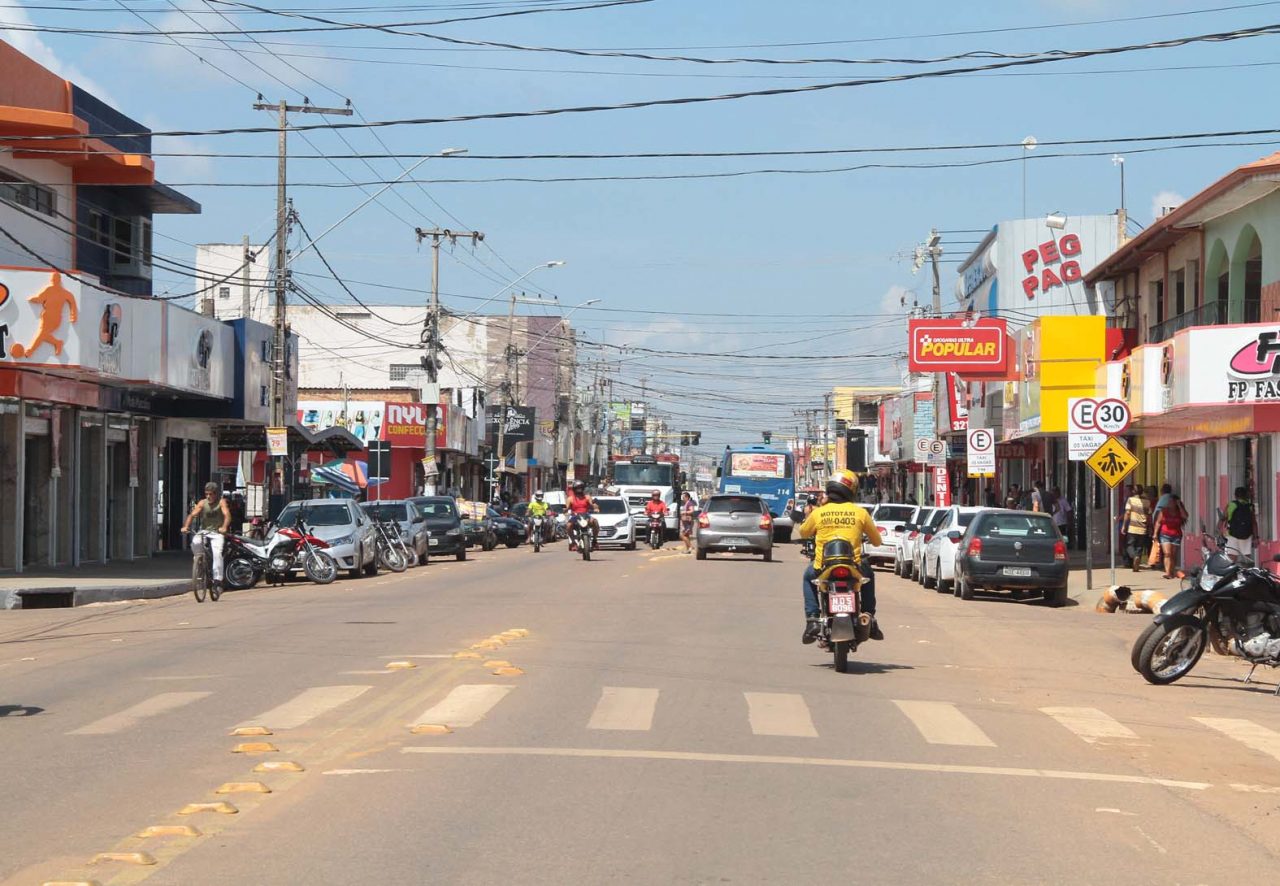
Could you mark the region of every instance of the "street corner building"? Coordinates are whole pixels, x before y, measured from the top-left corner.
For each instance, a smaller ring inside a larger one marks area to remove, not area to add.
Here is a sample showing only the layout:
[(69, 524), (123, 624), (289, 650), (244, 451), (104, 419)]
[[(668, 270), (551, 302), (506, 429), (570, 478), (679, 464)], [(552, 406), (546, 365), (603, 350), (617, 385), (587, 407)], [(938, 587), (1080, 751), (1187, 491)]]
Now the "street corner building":
[(198, 214), (199, 204), (156, 181), (148, 131), (142, 125), (0, 41), (0, 572), (146, 557), (161, 547), (180, 544), (177, 532), (189, 503), (210, 476), (216, 422), (243, 422), (259, 399), (259, 339), (268, 340), (270, 329), (253, 323), (228, 324), (152, 296), (152, 219), (157, 214)]

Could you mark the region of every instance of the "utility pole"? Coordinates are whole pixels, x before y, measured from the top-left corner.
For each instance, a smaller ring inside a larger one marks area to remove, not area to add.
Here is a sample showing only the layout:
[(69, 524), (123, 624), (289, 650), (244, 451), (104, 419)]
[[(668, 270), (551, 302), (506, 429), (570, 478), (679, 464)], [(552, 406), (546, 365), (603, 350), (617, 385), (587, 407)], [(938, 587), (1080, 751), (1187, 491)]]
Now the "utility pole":
[[(271, 388), (272, 412), (271, 418), (273, 427), (286, 427), (285, 403), (286, 389), (286, 295), (288, 280), (286, 247), (288, 222), (290, 213), (287, 196), (287, 143), (288, 113), (295, 113), (351, 116), (353, 111), (349, 104), (343, 108), (322, 108), (314, 106), (304, 99), (304, 105), (289, 105), (285, 99), (273, 104), (259, 100), (253, 106), (254, 110), (278, 112), (278, 148), (277, 219), (275, 241), (274, 287), (275, 291), (273, 366)], [(280, 472), (281, 484), (279, 506), (283, 507), (287, 494), (282, 463), (278, 459), (274, 469)]]
[[(943, 253), (940, 243), (940, 235), (936, 227), (931, 229), (926, 245), (926, 254), (931, 263), (932, 273), (933, 313), (934, 318), (940, 318), (942, 313), (939, 261)], [(932, 391), (935, 428), (929, 429), (929, 437), (937, 436), (937, 417), (939, 413), (939, 373), (932, 373)], [(936, 489), (936, 483), (931, 483), (917, 498), (922, 503), (929, 501), (934, 489)], [(945, 466), (941, 468), (932, 468), (933, 471), (947, 471)], [(1024, 177), (1025, 175), (1025, 150), (1024, 152)], [(1025, 199), (1025, 179), (1024, 181), (1024, 201)]]
[(835, 461), (834, 440), (832, 433), (832, 392), (827, 392), (824, 396), (824, 451), (825, 479), (830, 479), (833, 474), (832, 462)]
[(243, 236), (242, 247), (242, 317), (247, 320), (251, 318), (252, 303), (251, 294), (251, 263), (256, 259), (256, 255), (250, 252), (250, 238), (247, 234)]
[(511, 402), (511, 383), (512, 365), (514, 361), (514, 321), (517, 296), (513, 293), (510, 298), (507, 328), (507, 341), (504, 351), (504, 371), (500, 390), (502, 395), (501, 400), (502, 411), (498, 421), (497, 461), (491, 481), (490, 498), (492, 500), (501, 487), (501, 470), (505, 467), (506, 461), (505, 443), (506, 411)]
[(427, 411), (426, 440), (427, 466), (424, 472), (427, 495), (436, 495), (436, 479), (439, 475), (437, 439), (439, 396), (438, 375), (441, 344), (439, 337), (439, 250), (442, 239), (455, 245), (459, 238), (472, 240), (473, 245), (483, 240), (485, 235), (479, 231), (457, 232), (438, 228), (428, 229), (416, 228), (415, 233), (419, 243), (428, 238), (432, 239), (432, 281), (431, 298), (421, 338), (428, 354), (422, 359), (429, 379), (423, 393), (428, 394)]

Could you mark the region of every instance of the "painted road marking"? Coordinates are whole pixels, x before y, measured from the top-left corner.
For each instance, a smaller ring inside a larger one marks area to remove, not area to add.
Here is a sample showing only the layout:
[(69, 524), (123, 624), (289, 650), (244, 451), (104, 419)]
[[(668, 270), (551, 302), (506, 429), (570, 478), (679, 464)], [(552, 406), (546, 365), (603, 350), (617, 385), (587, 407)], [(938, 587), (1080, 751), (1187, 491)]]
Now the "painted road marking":
[(1085, 707), (1047, 707), (1039, 709), (1088, 743), (1111, 740), (1133, 741), (1139, 738), (1137, 734), (1104, 712), (1095, 708)]
[(209, 696), (212, 693), (204, 691), (161, 693), (117, 713), (108, 716), (66, 734), (71, 735), (99, 735), (117, 733), (136, 725), (139, 721), (179, 708)]
[(1248, 720), (1223, 718), (1197, 718), (1191, 718), (1202, 724), (1214, 729), (1254, 750), (1267, 754), (1280, 761), (1280, 734)]
[(647, 731), (651, 729), (659, 693), (659, 689), (610, 687), (602, 688), (601, 696), (588, 723), (588, 729), (606, 730)]
[(754, 734), (762, 735), (802, 737), (817, 737), (817, 732), (812, 722), (808, 708), (801, 695), (786, 693), (759, 693), (743, 692), (748, 708), (750, 725)]
[(959, 711), (954, 704), (939, 702), (894, 700), (894, 704), (906, 715), (928, 743), (933, 744), (957, 746), (994, 747), (994, 742), (971, 720)]
[(1214, 786), (1210, 783), (1186, 781), (1136, 775), (1097, 772), (966, 765), (787, 756), (747, 755), (666, 751), (570, 748), (434, 746), (409, 746), (401, 749), (401, 753), (434, 755), (598, 758), (802, 766), (991, 776), (1158, 786), (1202, 792)]
[(358, 697), (373, 687), (365, 685), (341, 685), (337, 686), (313, 687), (305, 690), (292, 699), (277, 707), (237, 724), (237, 726), (262, 725), (272, 729), (287, 729), (296, 728)]
[(490, 684), (465, 684), (456, 687), (442, 700), (425, 711), (411, 722), (419, 724), (430, 723), (444, 724), (454, 728), (474, 725), (482, 719), (515, 687)]

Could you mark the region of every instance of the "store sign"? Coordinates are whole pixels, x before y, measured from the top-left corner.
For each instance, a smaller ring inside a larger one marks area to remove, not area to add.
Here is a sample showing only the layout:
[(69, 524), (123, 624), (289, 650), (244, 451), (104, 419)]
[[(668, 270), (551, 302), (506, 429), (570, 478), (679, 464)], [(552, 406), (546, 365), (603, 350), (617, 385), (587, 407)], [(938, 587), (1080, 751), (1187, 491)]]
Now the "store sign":
[(967, 383), (961, 380), (957, 373), (947, 373), (946, 377), (951, 431), (966, 431), (969, 426), (969, 403)]
[(1006, 368), (1007, 350), (1007, 326), (1005, 321), (992, 319), (973, 321), (956, 319), (952, 320), (909, 320), (909, 370), (913, 372), (1001, 372)]
[(933, 472), (935, 505), (939, 507), (948, 507), (952, 504), (949, 473), (944, 467), (934, 467)]
[[(536, 411), (534, 406), (486, 406), (486, 437), (491, 446), (496, 446), (501, 432), (504, 444), (508, 451), (517, 443), (533, 442), (536, 424)], [(636, 405), (640, 405), (643, 411), (643, 404), (632, 404), (632, 416), (636, 415)]]
[(1083, 272), (1079, 259), (1083, 249), (1079, 235), (1069, 232), (1056, 240), (1052, 239), (1041, 243), (1038, 247), (1024, 251), (1021, 256), (1023, 266), (1028, 275), (1022, 280), (1022, 288), (1028, 300), (1034, 300), (1038, 293), (1047, 293), (1051, 290), (1083, 279)]
[(1232, 353), (1228, 367), (1227, 398), (1230, 402), (1269, 401), (1280, 401), (1280, 367), (1276, 364), (1280, 356), (1280, 330), (1273, 327), (1250, 333), (1244, 344)]

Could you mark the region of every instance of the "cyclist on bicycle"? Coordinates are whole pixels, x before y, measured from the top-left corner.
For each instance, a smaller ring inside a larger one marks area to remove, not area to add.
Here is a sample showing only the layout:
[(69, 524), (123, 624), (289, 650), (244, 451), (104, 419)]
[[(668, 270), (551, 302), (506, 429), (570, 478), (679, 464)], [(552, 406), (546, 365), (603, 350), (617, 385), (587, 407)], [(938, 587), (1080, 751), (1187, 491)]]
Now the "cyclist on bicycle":
[(192, 532), (193, 520), (197, 523), (191, 542), (193, 553), (204, 551), (207, 540), (214, 586), (221, 590), (223, 578), (222, 556), (226, 532), (231, 522), (231, 513), (226, 500), (221, 497), (221, 489), (217, 483), (210, 482), (205, 485), (205, 495), (190, 512), (182, 528), (183, 533)]

